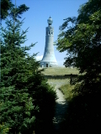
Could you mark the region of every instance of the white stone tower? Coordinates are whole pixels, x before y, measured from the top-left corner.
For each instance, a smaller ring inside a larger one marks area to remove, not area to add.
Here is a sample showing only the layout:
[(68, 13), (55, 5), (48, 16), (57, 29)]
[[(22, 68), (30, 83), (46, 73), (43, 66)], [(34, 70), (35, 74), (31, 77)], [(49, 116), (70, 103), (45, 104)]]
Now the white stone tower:
[(55, 57), (53, 44), (54, 30), (52, 26), (52, 22), (53, 22), (51, 17), (49, 17), (48, 21), (47, 19), (48, 23), (48, 27), (46, 27), (46, 37), (45, 48), (43, 58), (40, 63), (41, 65), (41, 67), (50, 67), (57, 66), (58, 65)]

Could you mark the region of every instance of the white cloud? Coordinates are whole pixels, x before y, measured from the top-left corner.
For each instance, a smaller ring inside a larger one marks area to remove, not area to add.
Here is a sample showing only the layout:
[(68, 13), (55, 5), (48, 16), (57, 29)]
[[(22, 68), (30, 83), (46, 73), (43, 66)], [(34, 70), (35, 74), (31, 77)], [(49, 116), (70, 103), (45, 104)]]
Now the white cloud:
[(41, 56), (36, 56), (36, 60), (38, 61), (42, 60), (43, 56), (44, 55), (39, 55)]

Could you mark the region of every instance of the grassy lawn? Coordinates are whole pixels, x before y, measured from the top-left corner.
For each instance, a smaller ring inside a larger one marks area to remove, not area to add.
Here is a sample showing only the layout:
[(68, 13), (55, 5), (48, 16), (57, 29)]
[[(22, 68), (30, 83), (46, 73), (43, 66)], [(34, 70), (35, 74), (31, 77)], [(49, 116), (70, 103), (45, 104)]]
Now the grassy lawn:
[(44, 75), (61, 75), (72, 74), (70, 73), (74, 74), (78, 74), (79, 71), (75, 68), (71, 68), (67, 67), (69, 68), (61, 67), (48, 67), (50, 68), (45, 68), (43, 72)]

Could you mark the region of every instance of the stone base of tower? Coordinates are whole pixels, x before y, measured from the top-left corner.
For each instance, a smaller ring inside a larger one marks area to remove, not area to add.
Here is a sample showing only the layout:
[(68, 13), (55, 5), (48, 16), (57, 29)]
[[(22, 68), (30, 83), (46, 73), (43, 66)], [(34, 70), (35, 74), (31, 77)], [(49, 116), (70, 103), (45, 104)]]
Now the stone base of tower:
[(42, 62), (41, 60), (40, 65), (42, 68), (47, 67), (57, 67), (58, 66), (57, 62)]

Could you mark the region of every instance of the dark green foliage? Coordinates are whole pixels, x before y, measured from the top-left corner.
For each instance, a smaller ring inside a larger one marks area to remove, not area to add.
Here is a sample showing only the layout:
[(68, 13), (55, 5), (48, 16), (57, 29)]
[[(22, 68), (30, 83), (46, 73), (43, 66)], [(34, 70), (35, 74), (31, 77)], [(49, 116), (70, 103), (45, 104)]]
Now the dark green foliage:
[(76, 81), (79, 82), (75, 87), (73, 91), (78, 93), (78, 96), (74, 97), (74, 98), (70, 103), (69, 101), (69, 105), (67, 113), (66, 129), (63, 129), (70, 133), (82, 133), (82, 130), (86, 133), (91, 130), (97, 133), (101, 132), (100, 126), (101, 116), (100, 104), (101, 100), (100, 98), (101, 94), (101, 4), (100, 0), (89, 0), (88, 2), (81, 6), (79, 10), (79, 14), (77, 18), (67, 18), (61, 27), (60, 26), (61, 33), (58, 38), (57, 44), (57, 48), (61, 51), (67, 51), (67, 58), (66, 56), (64, 65), (67, 67), (68, 66), (74, 66), (78, 68), (80, 73), (84, 75), (78, 77), (78, 81)]
[[(61, 33), (58, 38), (57, 44), (57, 48), (61, 51), (67, 51), (67, 56), (65, 59), (65, 63), (64, 63), (66, 67), (69, 66), (76, 66), (79, 70), (80, 73), (85, 73), (83, 79), (82, 79), (86, 85), (86, 83), (90, 83), (89, 84), (95, 83), (100, 81), (101, 67), (101, 26), (101, 8), (100, 4), (101, 4), (99, 0), (95, 1), (96, 0), (89, 0), (89, 2), (88, 2), (81, 7), (83, 8), (80, 8), (78, 17), (76, 18), (67, 18), (63, 24), (60, 28), (62, 30)], [(84, 20), (86, 19), (82, 16), (88, 17), (84, 14), (87, 14), (87, 12), (89, 15), (87, 20)], [(95, 2), (95, 6), (94, 7), (92, 6)]]
[[(17, 18), (21, 18), (21, 15), (29, 9), (29, 7), (28, 7), (24, 4), (21, 5), (17, 7), (14, 7), (12, 8), (10, 13), (9, 14), (14, 20), (15, 18), (17, 22)], [(16, 5), (15, 4), (15, 6), (16, 6)]]
[[(35, 61), (35, 57), (36, 53), (31, 56), (28, 55), (27, 51), (31, 49), (35, 44), (32, 44), (29, 46), (22, 47), (22, 44), (24, 44), (26, 40), (26, 34), (27, 30), (23, 31), (22, 32), (21, 28), (23, 21), (18, 20), (19, 16), (17, 15), (14, 20), (13, 16), (11, 20), (7, 19), (6, 22), (6, 28), (1, 27), (1, 35), (2, 39), (0, 43), (1, 47), (1, 63), (0, 67), (1, 69), (0, 74), (1, 72), (0, 93), (0, 124), (4, 123), (7, 128), (10, 128), (9, 133), (12, 134), (21, 132), (22, 134), (29, 133), (27, 134), (32, 134), (33, 130), (36, 130), (37, 133), (39, 129), (43, 134), (44, 132), (43, 127), (41, 131), (41, 126), (45, 127), (47, 123), (47, 127), (51, 127), (52, 120), (54, 113), (55, 97), (55, 93), (52, 89), (47, 83), (47, 82), (41, 73), (39, 69), (39, 62)], [(16, 11), (15, 9), (12, 11)]]
[(81, 6), (78, 11), (79, 14), (77, 19), (79, 23), (83, 23), (88, 22), (90, 16), (95, 12), (99, 10), (101, 10), (101, 1), (99, 0), (89, 0), (89, 1)]
[(1, 1), (0, 5), (1, 3), (1, 19), (3, 19), (3, 20), (7, 18), (7, 16), (10, 16), (14, 18), (15, 19), (16, 18), (17, 20), (17, 16), (19, 18), (21, 18), (21, 14), (22, 14), (28, 10), (30, 8), (28, 7), (24, 4), (21, 5), (15, 8), (16, 5), (13, 4), (11, 0), (1, 0), (0, 3)]
[(5, 19), (9, 14), (9, 10), (10, 10), (12, 6), (14, 6), (11, 2), (11, 0), (1, 0), (0, 2), (0, 6), (1, 10), (0, 8), (1, 12), (1, 19)]
[(99, 134), (101, 133), (101, 129), (100, 125), (101, 119), (101, 111), (100, 106), (101, 98), (100, 100), (101, 96), (100, 98), (101, 93), (99, 94), (95, 93), (97, 94), (87, 94), (83, 96), (81, 95), (74, 97), (70, 103), (69, 101), (68, 109), (66, 117), (66, 121), (61, 125), (61, 134), (66, 134), (67, 131), (69, 133), (67, 134), (76, 133), (80, 133), (78, 134), (85, 133), (89, 133), (87, 132), (91, 133), (91, 132)]

